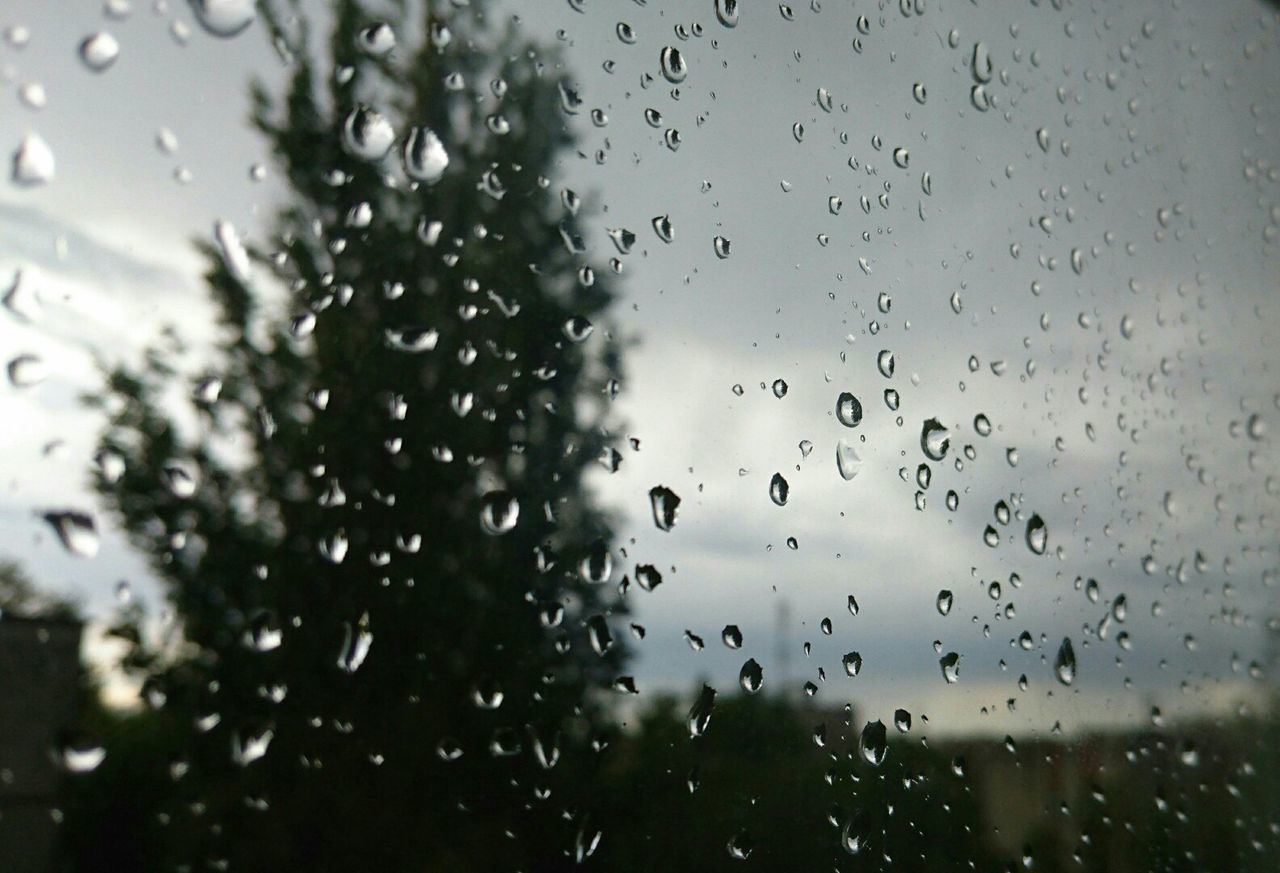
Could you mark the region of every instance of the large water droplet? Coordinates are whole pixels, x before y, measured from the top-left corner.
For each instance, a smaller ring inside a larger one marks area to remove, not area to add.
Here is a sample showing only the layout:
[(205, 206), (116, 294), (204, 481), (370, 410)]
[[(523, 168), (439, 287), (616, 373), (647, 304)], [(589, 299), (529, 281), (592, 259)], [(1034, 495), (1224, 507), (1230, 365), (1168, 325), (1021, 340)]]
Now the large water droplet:
[(437, 183), (443, 175), (449, 163), (449, 157), (443, 143), (435, 132), (425, 126), (411, 129), (404, 142), (402, 153), (403, 166), (407, 175), (412, 179), (429, 184)]
[(364, 160), (375, 161), (379, 160), (387, 154), (394, 143), (396, 135), (391, 123), (378, 111), (366, 105), (360, 104), (348, 115), (343, 125), (343, 143), (348, 152)]
[(11, 359), (7, 366), (7, 375), (12, 385), (17, 388), (28, 388), (39, 384), (48, 378), (48, 368), (43, 359), (36, 355), (30, 354), (20, 354)]
[(670, 531), (676, 523), (678, 510), (681, 500), (675, 492), (665, 486), (659, 485), (651, 489), (649, 494), (654, 521), (659, 530)]
[(235, 227), (228, 221), (218, 220), (214, 226), (214, 235), (223, 261), (228, 270), (236, 280), (242, 284), (248, 283), (250, 276), (250, 259), (247, 251)]
[(72, 510), (46, 512), (41, 517), (52, 526), (66, 552), (79, 557), (92, 557), (97, 554), (100, 543), (95, 520), (89, 513)]
[(862, 758), (870, 764), (877, 766), (883, 763), (887, 754), (887, 735), (886, 726), (879, 720), (867, 723), (861, 733), (859, 744), (859, 750)]
[(103, 72), (113, 65), (118, 57), (120, 49), (118, 41), (110, 34), (106, 32), (99, 32), (86, 38), (80, 43), (79, 52), (82, 61), (87, 68), (94, 72)]
[(346, 673), (353, 673), (357, 671), (367, 658), (373, 641), (373, 635), (368, 627), (368, 619), (367, 615), (354, 625), (350, 623), (344, 623), (344, 639), (336, 661), (337, 666)]
[(609, 580), (612, 574), (612, 556), (605, 541), (596, 541), (587, 551), (579, 563), (579, 573), (583, 580), (595, 584), (601, 584)]
[(977, 42), (974, 46), (971, 62), (971, 69), (974, 79), (979, 83), (986, 83), (991, 80), (993, 71), (989, 50), (983, 42)]
[(596, 615), (587, 620), (588, 635), (591, 646), (597, 654), (602, 656), (613, 646), (614, 638), (605, 618), (601, 615)]
[(673, 46), (666, 46), (661, 50), (660, 57), (661, 72), (668, 81), (677, 85), (685, 79), (688, 71), (686, 63), (679, 49)]
[(763, 671), (761, 665), (754, 659), (748, 659), (743, 665), (740, 671), (739, 682), (744, 691), (752, 694), (756, 693), (761, 689), (763, 682)]
[(1026, 531), (1026, 542), (1031, 551), (1037, 555), (1043, 555), (1047, 547), (1047, 526), (1041, 517), (1037, 514), (1033, 514), (1027, 522)]
[(895, 370), (895, 359), (893, 353), (888, 350), (883, 350), (878, 353), (877, 360), (877, 365), (880, 372), (885, 378), (891, 378)]
[(860, 424), (863, 414), (862, 406), (859, 400), (850, 392), (841, 392), (837, 399), (836, 408), (836, 415), (841, 424), (851, 428), (856, 427)]
[(1069, 639), (1064, 637), (1056, 655), (1054, 664), (1056, 677), (1063, 685), (1071, 685), (1075, 677), (1077, 668), (1075, 652)]
[(862, 656), (857, 651), (852, 651), (845, 654), (842, 658), (842, 664), (848, 677), (854, 677), (858, 675), (862, 667)]
[(953, 593), (949, 590), (943, 589), (938, 592), (936, 603), (936, 608), (940, 615), (945, 616), (949, 614), (953, 604)]
[(12, 158), (11, 177), (14, 183), (29, 187), (47, 184), (55, 178), (56, 164), (53, 152), (45, 141), (38, 134), (29, 133), (24, 136)]
[(769, 487), (769, 494), (772, 501), (778, 506), (785, 506), (789, 496), (789, 485), (785, 478), (779, 473), (774, 473), (771, 479)]
[[(193, 12), (200, 25), (210, 34), (223, 38), (233, 37), (244, 31), (253, 21), (256, 15), (255, 0), (189, 0)], [(392, 43), (394, 46), (394, 34), (392, 34)]]
[(509, 492), (502, 490), (494, 490), (483, 496), (480, 519), (484, 532), (493, 535), (499, 535), (507, 533), (515, 527), (518, 520), (520, 507), (517, 498)]
[(687, 726), (691, 737), (699, 737), (703, 735), (708, 727), (715, 701), (717, 691), (709, 686), (704, 684), (701, 691), (690, 710), (687, 719)]
[(958, 682), (959, 664), (960, 656), (954, 652), (948, 652), (940, 658), (939, 662), (944, 679), (949, 684), (954, 684)]
[(737, 26), (739, 18), (738, 0), (715, 0), (714, 7), (716, 16), (720, 23), (727, 28), (732, 28)]
[(837, 469), (841, 477), (846, 481), (852, 480), (858, 473), (861, 467), (861, 460), (854, 446), (841, 438), (837, 443), (836, 454)]
[(942, 461), (945, 457), (949, 448), (949, 430), (935, 418), (931, 418), (924, 421), (921, 434), (921, 447), (923, 452), (931, 461)]

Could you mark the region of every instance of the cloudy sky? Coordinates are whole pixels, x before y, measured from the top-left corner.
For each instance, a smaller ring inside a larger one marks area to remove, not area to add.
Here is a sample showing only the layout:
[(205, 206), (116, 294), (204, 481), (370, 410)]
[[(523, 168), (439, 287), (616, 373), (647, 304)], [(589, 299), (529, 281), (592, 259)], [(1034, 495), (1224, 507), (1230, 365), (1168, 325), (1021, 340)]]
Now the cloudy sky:
[[(874, 719), (901, 707), (929, 715), (933, 731), (1040, 732), (1143, 719), (1154, 704), (1169, 712), (1226, 709), (1262, 693), (1246, 666), (1267, 660), (1266, 626), (1276, 613), (1280, 285), (1280, 27), (1273, 6), (1257, 2), (1088, 4), (930, 1), (921, 15), (863, 2), (796, 3), (790, 21), (772, 4), (746, 4), (734, 29), (717, 22), (712, 3), (557, 3), (539, 17), (512, 3), (529, 35), (560, 44), (586, 106), (608, 115), (604, 128), (576, 115), (584, 158), (566, 156), (557, 179), (604, 209), (587, 241), (600, 268), (613, 253), (604, 228), (626, 226), (640, 239), (625, 263), (615, 321), (619, 341), (634, 341), (617, 415), (642, 448), (592, 484), (623, 516), (629, 559), (663, 567), (668, 584), (633, 598), (647, 633), (634, 671), (641, 688), (732, 687), (743, 658), (756, 657), (770, 686), (794, 691), (826, 670), (819, 696), (832, 704), (852, 699)], [(226, 218), (253, 238), (282, 193), (273, 180), (251, 181), (250, 167), (269, 158), (245, 123), (248, 78), (278, 82), (287, 69), (257, 23), (230, 40), (201, 31), (186, 3), (140, 3), (122, 20), (85, 1), (74, 10), (19, 0), (0, 13), (0, 149), (9, 155), (29, 132), (45, 140), (56, 157), (56, 179), (35, 189), (0, 183), (0, 286), (21, 270), (45, 303), (36, 325), (0, 313), (4, 355), (40, 354), (50, 376), (35, 388), (0, 387), (0, 409), (11, 424), (0, 460), (0, 552), (18, 559), (42, 585), (78, 596), (95, 616), (109, 613), (117, 579), (154, 598), (143, 562), (109, 529), (95, 559), (68, 557), (33, 511), (50, 506), (93, 506), (84, 486), (96, 423), (74, 400), (95, 385), (94, 355), (129, 356), (169, 321), (198, 343), (209, 331), (193, 241)], [(950, 450), (920, 489), (921, 425), (934, 417), (950, 430)], [(116, 63), (95, 74), (76, 55), (82, 39), (104, 29), (120, 42)], [(682, 496), (679, 522), (671, 533), (653, 527), (646, 493), (661, 482)], [(1072, 638), (1080, 669), (1072, 687), (1056, 683), (1052, 663), (1062, 638)], [(854, 430), (837, 421), (836, 398), (846, 390), (860, 399), (865, 418)], [(663, 47), (678, 47), (688, 71), (677, 87), (660, 74)], [(1098, 624), (1118, 594), (1128, 600), (1128, 619), (1099, 639)], [(835, 451), (843, 437), (862, 459), (853, 480), (838, 475)], [(1024, 530), (1035, 513), (1048, 525), (1047, 554), (1032, 554)], [(948, 686), (937, 663), (941, 652), (960, 654), (960, 682)], [(745, 649), (731, 653), (717, 639), (729, 623), (745, 632)], [(785, 507), (768, 497), (775, 472), (791, 485)], [(860, 652), (862, 674), (846, 678), (840, 656)], [(663, 243), (650, 223), (667, 214), (676, 237)], [(947, 617), (934, 608), (939, 589), (955, 594)], [(696, 654), (682, 638), (688, 628), (709, 643)], [(30, 107), (31, 84), (43, 86), (47, 106)], [(715, 257), (714, 237), (731, 240), (730, 257)], [(1014, 516), (1002, 526), (993, 511), (1002, 499)], [(666, 127), (680, 131), (678, 151), (663, 141)], [(975, 432), (979, 412), (993, 424), (989, 436)], [(890, 378), (879, 367), (882, 350), (894, 356)]]

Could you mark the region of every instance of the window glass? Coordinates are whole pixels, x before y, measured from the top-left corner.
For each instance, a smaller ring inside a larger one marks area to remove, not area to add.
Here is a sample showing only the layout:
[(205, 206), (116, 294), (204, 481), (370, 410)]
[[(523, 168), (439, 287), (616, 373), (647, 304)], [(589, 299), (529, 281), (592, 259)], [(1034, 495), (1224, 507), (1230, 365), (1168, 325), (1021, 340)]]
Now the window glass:
[(18, 871), (742, 869), (809, 870), (1271, 871), (1280, 868), (1280, 768), (1277, 763), (1280, 534), (1280, 11), (1270, 1), (814, 0), (806, 3), (436, 0), (96, 0), (67, 4), (12, 0), (0, 10), (0, 297), (0, 407), (6, 424), (0, 483), (0, 868)]

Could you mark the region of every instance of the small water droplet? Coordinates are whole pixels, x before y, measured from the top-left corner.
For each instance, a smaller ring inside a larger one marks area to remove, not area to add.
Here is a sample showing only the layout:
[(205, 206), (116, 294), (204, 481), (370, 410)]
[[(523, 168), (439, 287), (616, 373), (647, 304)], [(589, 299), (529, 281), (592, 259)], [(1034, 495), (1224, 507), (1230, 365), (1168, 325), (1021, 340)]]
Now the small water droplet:
[(517, 498), (509, 492), (501, 490), (487, 492), (482, 499), (480, 518), (483, 530), (490, 535), (500, 535), (510, 532), (517, 524), (520, 508)]
[(936, 603), (936, 608), (940, 615), (944, 616), (948, 615), (951, 610), (953, 603), (953, 593), (949, 590), (943, 589), (938, 592)]
[(842, 658), (842, 664), (848, 677), (856, 677), (860, 672), (863, 663), (862, 656), (857, 651), (852, 651), (845, 654)]

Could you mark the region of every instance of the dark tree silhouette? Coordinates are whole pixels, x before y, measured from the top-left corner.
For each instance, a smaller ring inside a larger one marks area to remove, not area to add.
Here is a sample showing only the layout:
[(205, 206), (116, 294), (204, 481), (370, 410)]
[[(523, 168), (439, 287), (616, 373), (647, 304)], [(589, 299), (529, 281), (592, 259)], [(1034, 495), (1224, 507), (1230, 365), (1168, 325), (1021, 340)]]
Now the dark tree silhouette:
[[(486, 18), (485, 4), (398, 4), (391, 20), (349, 0), (334, 6), (325, 43), (293, 7), (266, 7), (262, 16), (291, 54), (292, 75), (283, 96), (255, 87), (252, 118), (270, 144), (289, 191), (269, 241), (240, 258), (233, 230), (219, 227), (206, 280), (220, 321), (216, 363), (185, 391), (200, 424), (176, 403), (178, 337), (141, 367), (110, 372), (104, 449), (124, 459), (124, 475), (97, 484), (119, 521), (165, 581), (175, 617), (167, 645), (134, 649), (128, 664), (148, 675), (147, 698), (170, 730), (150, 730), (143, 766), (172, 777), (155, 822), (166, 862), (204, 870), (211, 861), (234, 869), (551, 869), (572, 863), (596, 832), (586, 788), (605, 724), (602, 701), (622, 663), (622, 645), (592, 646), (584, 622), (614, 607), (614, 591), (579, 574), (579, 561), (609, 545), (610, 521), (584, 490), (583, 474), (604, 452), (608, 394), (620, 364), (606, 332), (589, 324), (606, 317), (612, 293), (585, 261), (573, 197), (548, 181), (573, 145), (555, 56), (524, 39), (514, 24)], [(171, 758), (155, 758), (155, 737), (168, 741)]]

